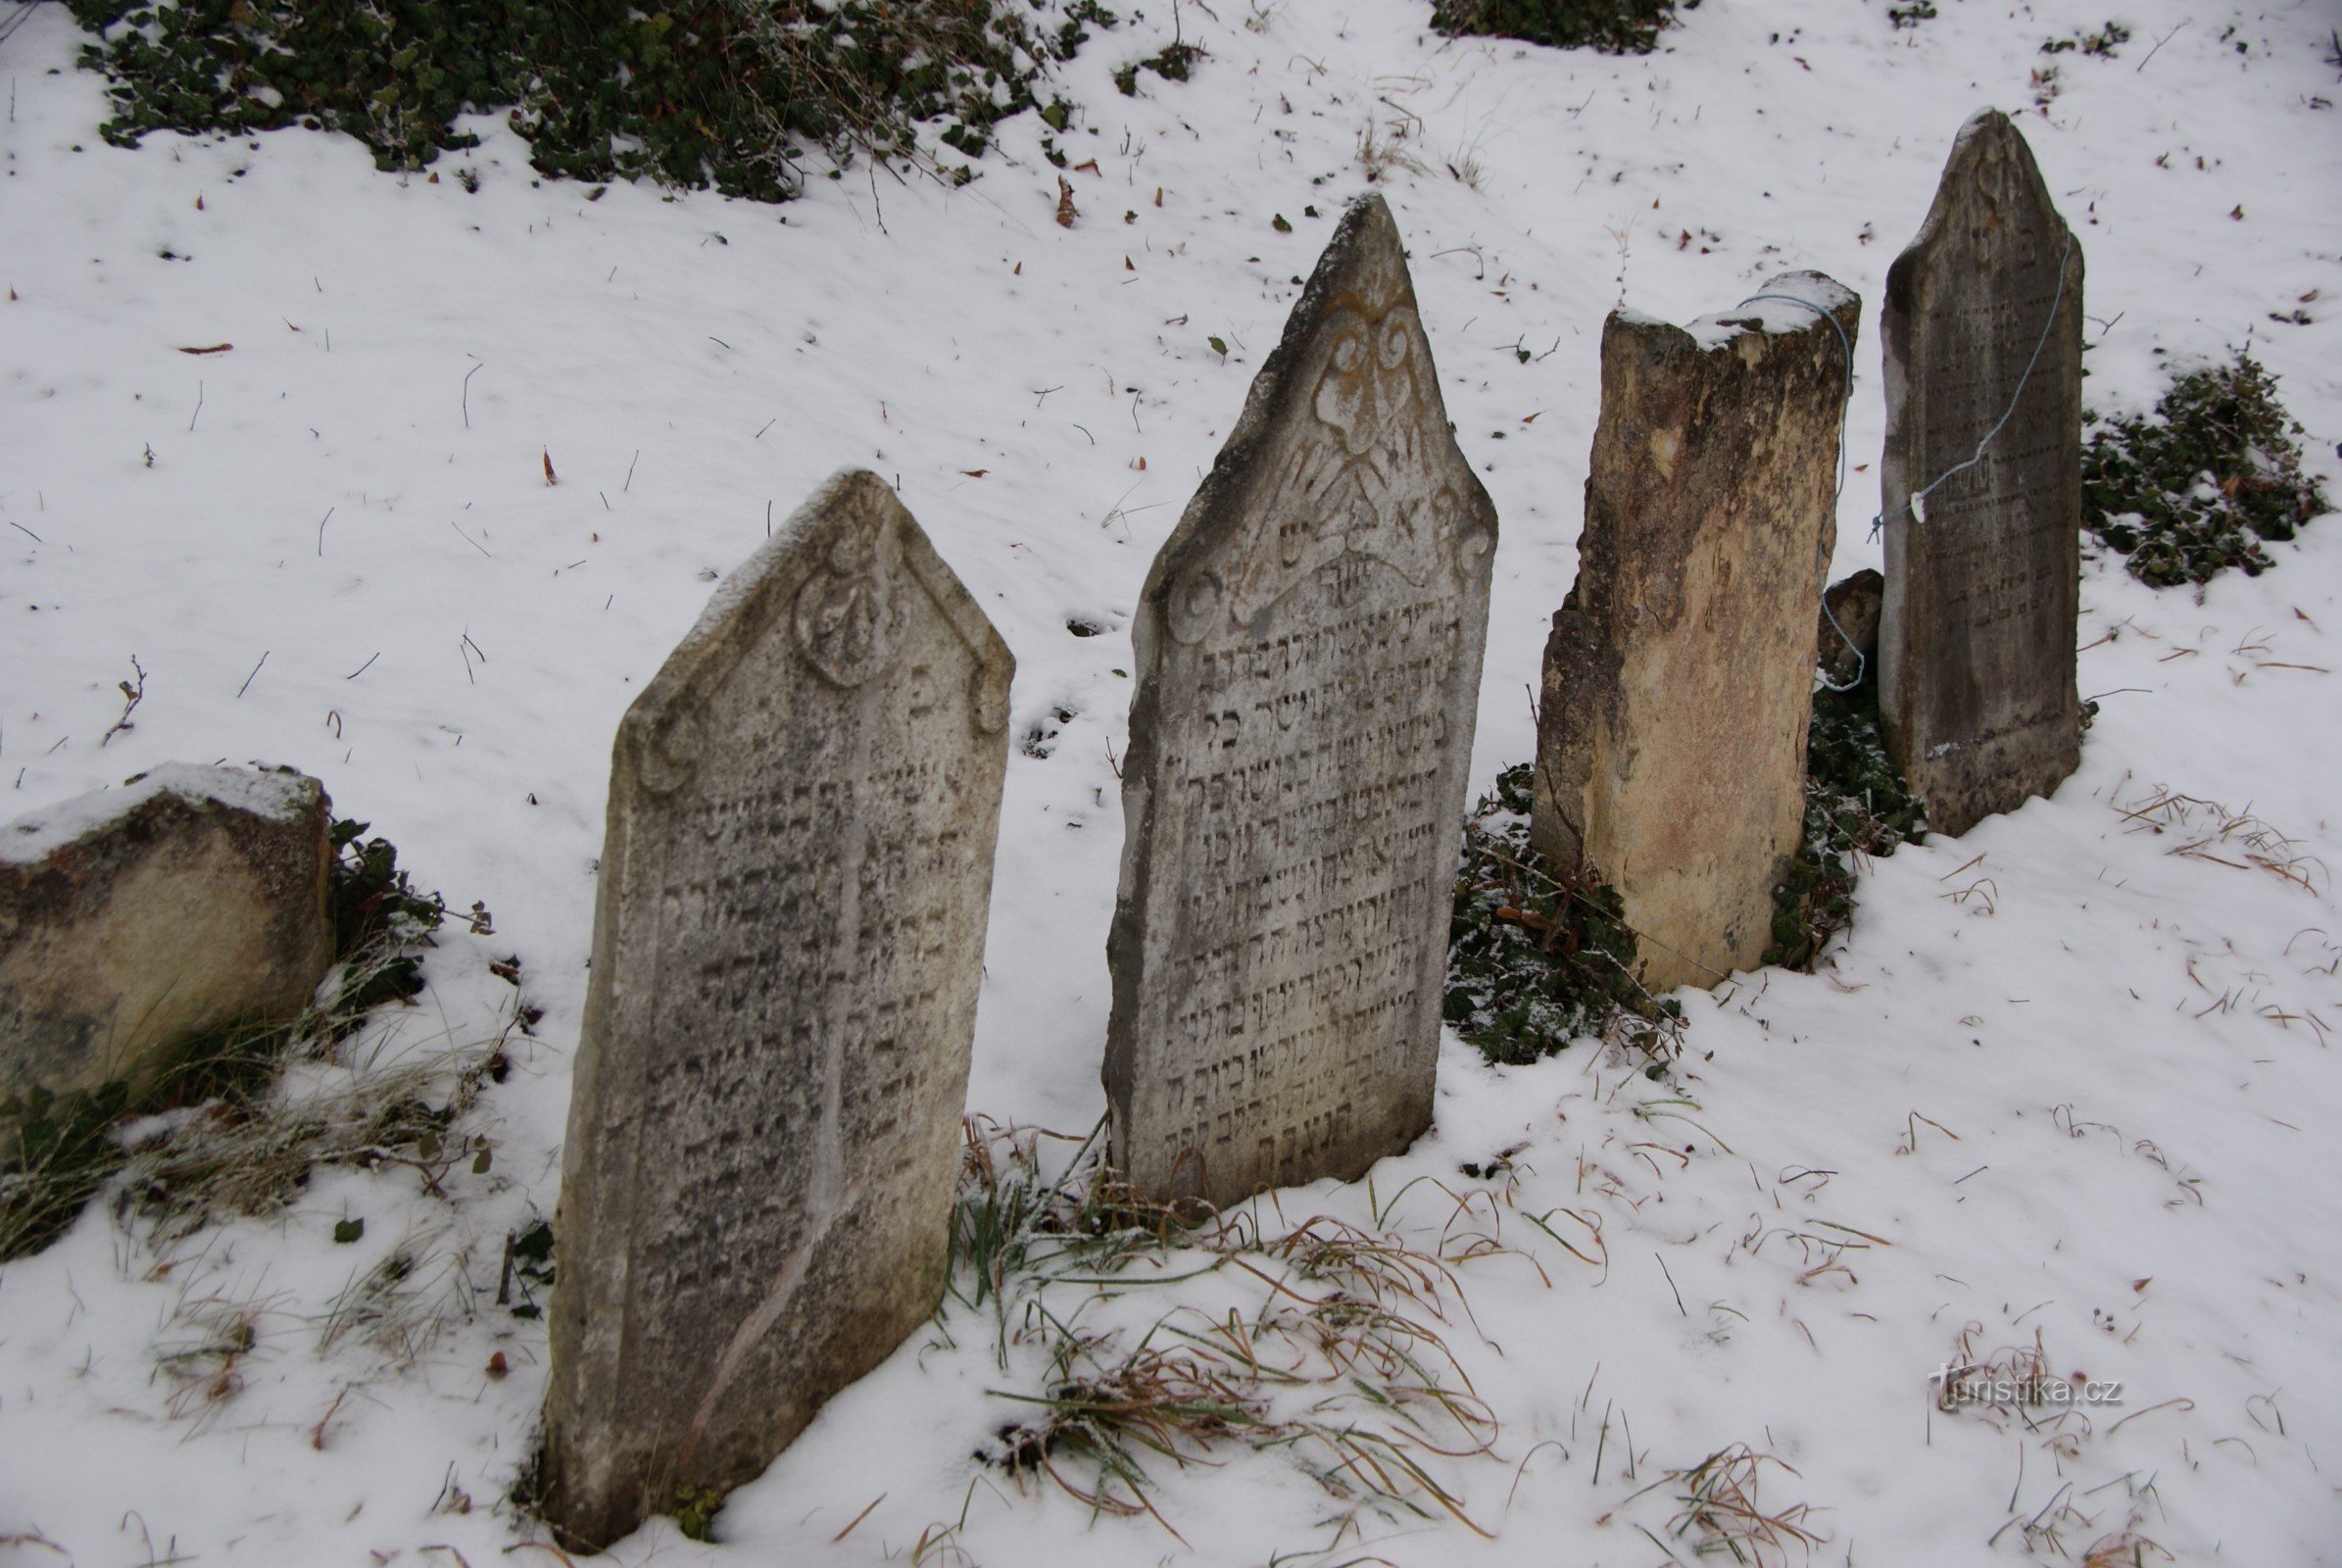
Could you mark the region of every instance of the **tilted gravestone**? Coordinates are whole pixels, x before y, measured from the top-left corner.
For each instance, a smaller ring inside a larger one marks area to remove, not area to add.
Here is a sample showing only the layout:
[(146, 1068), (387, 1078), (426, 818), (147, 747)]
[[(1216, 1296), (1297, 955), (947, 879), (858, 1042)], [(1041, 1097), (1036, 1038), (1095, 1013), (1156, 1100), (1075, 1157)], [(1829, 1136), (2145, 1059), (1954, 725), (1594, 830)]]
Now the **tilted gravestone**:
[(563, 1163), (544, 1462), (544, 1514), (571, 1541), (600, 1547), (675, 1503), (682, 1488), (727, 1489), (758, 1474), (830, 1396), (887, 1356), (940, 1299), (1004, 767), (1010, 653), (913, 519), (876, 475), (841, 473), (717, 590), (702, 619), (628, 711), (616, 736), (589, 992)]
[(1801, 842), (1806, 742), (1824, 572), (1834, 541), (1833, 500), (1859, 299), (1830, 279), (1808, 271), (1775, 278), (1740, 308), (1683, 327), (1617, 311), (1603, 328), (1601, 409), (1591, 455), (1578, 578), (1555, 620), (1545, 653), (1532, 828), (1533, 845), (1566, 868), (1589, 866), (1621, 895), (1626, 922), (1636, 932), (1646, 986), (1714, 985), (1735, 967), (1754, 967), (1771, 942), (1774, 889)]
[(1431, 1121), (1452, 880), (1472, 750), (1495, 530), (1494, 510), (1451, 437), (1395, 223), (1378, 196), (1345, 213), (1215, 466), (1152, 565), (1133, 626), (1139, 676), (1123, 771), (1127, 838), (1109, 954), (1114, 996), (1105, 1069), (1114, 1162), (1145, 1193), (1227, 1204), (1263, 1188), (1358, 1174), (1380, 1156), (1403, 1150)]
[[(2025, 140), (2004, 114), (1984, 112), (1962, 128), (1920, 234), (1889, 270), (1883, 318), (1887, 433), (1882, 465), (1886, 581), (1880, 638), (1880, 716), (1888, 748), (1936, 830), (1957, 835), (1981, 818), (2052, 790), (2077, 766), (2081, 716), (2075, 681), (2081, 507), (2079, 453), (2083, 256), (2053, 205)], [(1913, 495), (1943, 479), (1917, 507)]]

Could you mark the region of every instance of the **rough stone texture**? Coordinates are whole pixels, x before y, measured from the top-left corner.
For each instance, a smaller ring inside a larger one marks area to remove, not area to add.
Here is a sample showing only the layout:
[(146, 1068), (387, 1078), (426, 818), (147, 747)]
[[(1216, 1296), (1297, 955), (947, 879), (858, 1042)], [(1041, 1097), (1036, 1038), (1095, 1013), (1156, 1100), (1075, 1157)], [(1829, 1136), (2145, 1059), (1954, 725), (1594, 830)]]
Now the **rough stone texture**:
[[(1981, 817), (2049, 792), (2078, 764), (2080, 712), (2075, 681), (2081, 507), (2079, 454), (2083, 257), (2055, 209), (2024, 138), (2004, 115), (1986, 111), (1963, 127), (1920, 234), (1889, 270), (1883, 318), (1887, 433), (1882, 467), (1886, 589), (1882, 618), (1880, 710), (1887, 746), (1937, 831), (1958, 835)], [(1968, 461), (2020, 394), (2013, 416), (1976, 463), (1927, 496), (1923, 517), (1904, 514), (1912, 493)]]
[(1532, 829), (1535, 846), (1565, 866), (1588, 863), (1621, 895), (1650, 988), (1715, 984), (1734, 968), (1755, 966), (1769, 942), (1775, 885), (1801, 839), (1806, 742), (1823, 573), (1834, 540), (1833, 491), (1859, 299), (1830, 279), (1805, 271), (1772, 279), (1760, 291), (1813, 302), (1762, 299), (1684, 328), (1620, 312), (1609, 317), (1602, 339), (1602, 405), (1591, 456), (1578, 576), (1546, 645)]
[(940, 1299), (1004, 767), (1011, 658), (993, 626), (881, 479), (842, 472), (718, 589), (706, 613), (623, 718), (615, 741), (591, 976), (563, 1162), (546, 1428), (544, 1513), (570, 1542), (600, 1547), (675, 1503), (679, 1487), (729, 1488), (756, 1476), (832, 1396), (885, 1358)]
[(1825, 612), (1817, 625), (1818, 664), (1831, 683), (1844, 687), (1875, 672), (1883, 589), (1883, 575), (1876, 569), (1864, 568), (1831, 585), (1823, 596)]
[(1152, 565), (1133, 626), (1139, 674), (1123, 775), (1127, 838), (1109, 953), (1114, 998), (1105, 1069), (1116, 1165), (1146, 1193), (1225, 1204), (1265, 1188), (1362, 1173), (1376, 1158), (1404, 1149), (1431, 1121), (1449, 904), (1470, 764), (1495, 532), (1494, 510), (1451, 437), (1395, 223), (1378, 196), (1346, 212), (1214, 467)]
[(287, 1023), (305, 1010), (332, 958), (326, 884), (331, 857), (326, 799), (318, 780), (295, 773), (168, 763), (117, 790), (95, 792), (21, 818), (0, 830), (0, 1104), (38, 1090), (63, 1096), (127, 1080), (135, 1093), (190, 1042), (234, 1027)]

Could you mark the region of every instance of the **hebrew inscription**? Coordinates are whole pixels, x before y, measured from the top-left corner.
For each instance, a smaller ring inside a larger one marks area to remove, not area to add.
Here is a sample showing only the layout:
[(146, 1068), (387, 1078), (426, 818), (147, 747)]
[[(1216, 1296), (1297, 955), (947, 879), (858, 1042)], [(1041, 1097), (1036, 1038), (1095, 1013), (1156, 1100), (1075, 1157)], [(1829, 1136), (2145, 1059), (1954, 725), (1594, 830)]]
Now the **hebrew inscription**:
[(1116, 1164), (1147, 1193), (1230, 1203), (1263, 1188), (1354, 1174), (1408, 1144), (1430, 1123), (1450, 888), (1470, 762), (1495, 527), (1493, 509), (1451, 438), (1395, 225), (1379, 197), (1346, 213), (1214, 468), (1152, 566), (1134, 628), (1141, 670), (1123, 780), (1128, 835), (1109, 956), (1115, 989), (1106, 1072)]
[[(2074, 675), (2079, 565), (2082, 255), (2053, 205), (2024, 138), (2007, 117), (1987, 111), (1962, 129), (1920, 235), (1890, 269), (1883, 321), (1888, 427), (1882, 469), (1886, 568), (1880, 642), (1882, 726), (1893, 758), (1927, 807), (1930, 827), (1952, 834), (2056, 787), (2078, 763), (2080, 713)], [(1912, 497), (1948, 473), (1915, 508)]]
[(673, 1503), (682, 1486), (732, 1487), (756, 1475), (832, 1395), (882, 1359), (934, 1309), (941, 1288), (1004, 764), (1008, 651), (889, 489), (872, 474), (842, 473), (719, 588), (706, 614), (625, 716), (615, 747), (592, 972), (564, 1159), (546, 1428), (546, 1514), (572, 1543), (599, 1548)]

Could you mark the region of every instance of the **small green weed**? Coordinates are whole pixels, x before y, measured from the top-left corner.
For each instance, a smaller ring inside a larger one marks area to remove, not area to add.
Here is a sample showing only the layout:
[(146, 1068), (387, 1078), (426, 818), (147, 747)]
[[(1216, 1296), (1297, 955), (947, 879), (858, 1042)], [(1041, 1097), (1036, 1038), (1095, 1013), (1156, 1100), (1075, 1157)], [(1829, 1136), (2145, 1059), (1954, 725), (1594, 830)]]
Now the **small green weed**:
[(1137, 74), (1142, 70), (1151, 71), (1164, 79), (1183, 82), (1190, 78), (1194, 63), (1205, 57), (1205, 52), (1198, 46), (1176, 41), (1154, 55), (1120, 67), (1113, 74), (1114, 84), (1123, 96), (1135, 96), (1137, 92)]
[(2178, 377), (2149, 416), (2089, 417), (2097, 425), (2082, 452), (2084, 514), (2098, 542), (2125, 557), (2130, 573), (2156, 588), (2203, 582), (2231, 565), (2255, 576), (2274, 564), (2261, 542), (2291, 540), (2301, 525), (2332, 509), (2317, 479), (2303, 475), (2298, 436), (2304, 432), (2276, 398), (2276, 379), (2247, 353), (2239, 352), (2233, 365), (2208, 367)]
[(687, 1540), (705, 1544), (712, 1543), (714, 1522), (724, 1505), (725, 1494), (715, 1487), (685, 1484), (677, 1488), (670, 1512), (678, 1530)]
[[(364, 955), (379, 955), (379, 961), (367, 965), (364, 982), (347, 977), (340, 1006), (354, 1016), (382, 1002), (403, 1000), (421, 990), (419, 950), (432, 945), (432, 935), (442, 924), (448, 909), (441, 895), (419, 893), (397, 863), (397, 849), (383, 838), (364, 839), (371, 824), (349, 818), (334, 821), (330, 831), (335, 858), (330, 871), (329, 904), (337, 956), (346, 960)], [(486, 911), (476, 906), (472, 917), (475, 930), (488, 927)]]
[(1655, 1000), (1636, 978), (1637, 940), (1624, 922), (1620, 895), (1588, 874), (1568, 875), (1528, 845), (1532, 765), (1525, 762), (1504, 770), (1466, 825), (1462, 861), (1455, 887), (1443, 1016), (1493, 1063), (1521, 1064), (1554, 1054), (1582, 1035), (1612, 1037), (1636, 1046), (1657, 1060), (1672, 1056), (1683, 1027), (1679, 1004)]
[(2052, 38), (2043, 43), (2040, 52), (2046, 54), (2076, 52), (2084, 55), (2111, 59), (2116, 57), (2119, 47), (2132, 37), (2129, 29), (2117, 22), (2109, 21), (2098, 31), (2085, 33), (2078, 31), (2065, 38)]
[[(513, 1318), (530, 1319), (542, 1317), (543, 1308), (536, 1298), (537, 1290), (550, 1290), (556, 1280), (555, 1234), (550, 1224), (541, 1219), (508, 1240), (506, 1263), (498, 1297), (499, 1304), (509, 1304)], [(517, 1285), (522, 1299), (516, 1304), (510, 1303), (513, 1286)]]

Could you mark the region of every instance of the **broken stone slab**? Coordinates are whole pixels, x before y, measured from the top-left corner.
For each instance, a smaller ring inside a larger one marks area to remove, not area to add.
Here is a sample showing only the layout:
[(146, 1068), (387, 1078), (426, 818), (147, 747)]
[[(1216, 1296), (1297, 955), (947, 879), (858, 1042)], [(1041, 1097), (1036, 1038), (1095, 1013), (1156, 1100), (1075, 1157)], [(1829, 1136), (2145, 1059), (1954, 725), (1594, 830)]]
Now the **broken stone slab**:
[(2076, 683), (2079, 550), (2083, 255), (2054, 206), (2025, 139), (2007, 116), (1987, 110), (1962, 128), (1920, 234), (1889, 270), (1882, 320), (1888, 430), (1881, 467), (1886, 577), (1880, 640), (1880, 717), (1888, 750), (1936, 831), (1958, 835), (1982, 817), (2050, 792), (2077, 766), (2081, 718)]
[(1823, 576), (1834, 540), (1834, 492), (1859, 299), (1821, 273), (1795, 272), (1767, 281), (1751, 302), (1682, 327), (1624, 311), (1612, 313), (1602, 333), (1602, 404), (1591, 455), (1578, 579), (1557, 615), (1545, 650), (1532, 843), (1563, 867), (1592, 869), (1620, 894), (1650, 989), (1711, 985), (1759, 961), (1770, 940), (1774, 889), (1801, 842), (1805, 755)]
[(1108, 955), (1114, 987), (1105, 1067), (1114, 1164), (1146, 1194), (1227, 1205), (1266, 1188), (1361, 1174), (1379, 1157), (1403, 1151), (1431, 1122), (1452, 884), (1466, 800), (1495, 537), (1495, 511), (1452, 438), (1395, 222), (1379, 196), (1346, 211), (1214, 466), (1151, 566), (1133, 625), (1138, 677), (1123, 773), (1126, 842)]
[(290, 1023), (307, 1009), (333, 957), (327, 900), (331, 852), (327, 798), (318, 780), (299, 773), (173, 763), (19, 818), (0, 830), (0, 1103), (83, 1094), (120, 1082), (140, 1095), (192, 1044), (229, 1031)]
[(1824, 612), (1817, 629), (1818, 665), (1830, 683), (1843, 688), (1870, 678), (1874, 674), (1884, 582), (1882, 574), (1874, 568), (1864, 568), (1830, 585), (1823, 595)]
[(600, 1548), (702, 1488), (724, 1492), (759, 1474), (832, 1396), (880, 1362), (932, 1313), (942, 1294), (1004, 766), (1011, 657), (990, 622), (882, 479), (854, 470), (836, 476), (717, 589), (702, 618), (626, 713), (615, 740), (588, 996), (563, 1157), (541, 1507), (567, 1543)]

